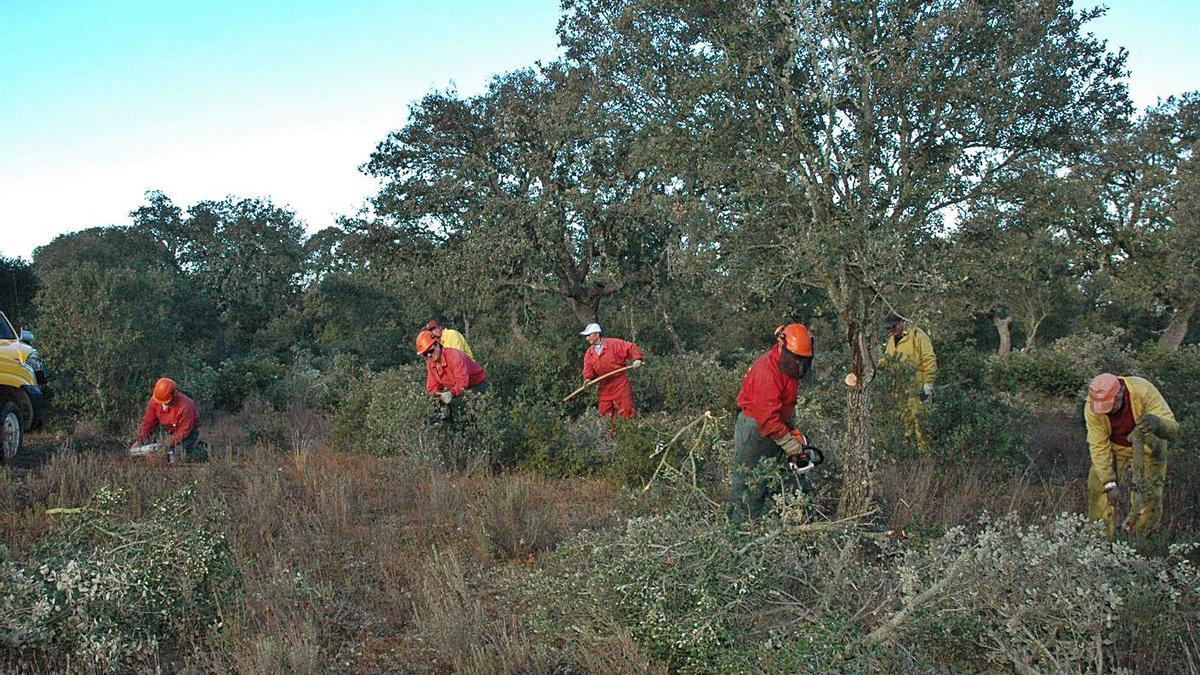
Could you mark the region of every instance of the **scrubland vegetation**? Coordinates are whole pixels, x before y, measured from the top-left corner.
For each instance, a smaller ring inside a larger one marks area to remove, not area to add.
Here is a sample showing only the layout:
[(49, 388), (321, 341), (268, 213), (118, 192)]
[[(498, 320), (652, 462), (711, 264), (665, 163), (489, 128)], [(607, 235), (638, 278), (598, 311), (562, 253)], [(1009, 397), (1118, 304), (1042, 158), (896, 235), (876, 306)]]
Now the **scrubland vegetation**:
[[(478, 95), (431, 91), (364, 162), (380, 185), (368, 208), (310, 236), (289, 210), (260, 198), (229, 197), (182, 206), (151, 190), (128, 224), (63, 234), (26, 260), (0, 259), (0, 310), (31, 329), (51, 375), (50, 424), (0, 476), (0, 668), (21, 672), (1023, 672), (1200, 672), (1200, 498), (1197, 199), (1198, 96), (1192, 91), (1134, 112), (1123, 83), (1124, 58), (1086, 32), (1094, 13), (1050, 0), (1022, 3), (721, 3), (565, 1), (561, 60), (498, 76)], [(1151, 536), (1109, 541), (1082, 517), (1089, 459), (1080, 411), (1089, 378), (1106, 370), (1154, 381), (1183, 427), (1169, 459), (1164, 522)], [(750, 362), (770, 347), (775, 326), (801, 321), (816, 335), (813, 373), (801, 383), (797, 424), (829, 459), (812, 474), (815, 496), (781, 495), (767, 518), (738, 531), (725, 519), (737, 388)], [(411, 340), (430, 317), (465, 332), (492, 385), (453, 426), (438, 425)], [(164, 374), (199, 403), (209, 463), (158, 467), (124, 455), (152, 382)], [(580, 382), (582, 324), (595, 321), (648, 354), (633, 378), (640, 416), (614, 424), (598, 419), (588, 395), (562, 401)], [(898, 412), (914, 392), (909, 371), (879, 366), (883, 315), (896, 309), (930, 334), (938, 354), (937, 393), (921, 411), (926, 447), (914, 447)]]
[[(373, 375), (329, 398), (319, 394), (337, 375), (277, 383), (280, 408), (255, 394), (238, 413), (213, 413), (205, 432), (215, 452), (210, 463), (162, 468), (122, 456), (118, 439), (86, 431), (33, 437), (32, 454), (0, 477), (5, 656), (8, 667), (36, 671), (107, 668), (256, 672), (688, 672), (920, 670), (1185, 671), (1193, 667), (1200, 585), (1193, 542), (1200, 510), (1200, 462), (1184, 448), (1170, 470), (1165, 527), (1148, 540), (1111, 543), (1081, 516), (1087, 459), (1075, 400), (1046, 397), (1033, 373), (999, 396), (986, 387), (944, 392), (929, 414), (932, 456), (905, 446), (900, 421), (879, 426), (878, 512), (851, 522), (835, 522), (839, 475), (836, 445), (816, 479), (817, 499), (782, 498), (773, 514), (750, 530), (733, 531), (722, 512), (732, 451), (729, 408), (687, 408), (691, 385), (736, 378), (738, 367), (667, 356), (654, 365), (681, 393), (663, 392), (654, 409), (610, 433), (591, 410), (570, 422), (553, 403), (483, 397), (474, 411), (476, 425), (448, 432), (429, 421), (435, 411), (415, 393), (415, 367)], [(837, 438), (840, 383), (819, 379), (806, 388), (802, 407), (817, 438)], [(1013, 363), (992, 359), (984, 378), (1012, 377)], [(637, 382), (652, 400), (656, 376)], [(702, 419), (665, 449), (680, 426)], [(1190, 348), (1169, 360), (1198, 359)], [(1052, 368), (1079, 367), (1063, 356)], [(1155, 353), (1136, 362), (1155, 367)]]

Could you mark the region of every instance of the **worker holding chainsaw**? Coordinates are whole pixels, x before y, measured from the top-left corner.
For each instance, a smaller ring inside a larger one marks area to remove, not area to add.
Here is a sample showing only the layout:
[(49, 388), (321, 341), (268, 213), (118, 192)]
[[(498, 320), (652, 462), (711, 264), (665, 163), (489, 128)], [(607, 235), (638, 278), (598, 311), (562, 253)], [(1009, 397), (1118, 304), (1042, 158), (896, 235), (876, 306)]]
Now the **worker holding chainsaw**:
[[(793, 323), (780, 327), (775, 331), (776, 344), (753, 363), (744, 378), (737, 399), (739, 410), (734, 429), (735, 459), (728, 513), (732, 522), (739, 525), (745, 518), (755, 519), (761, 516), (773, 483), (778, 484), (777, 480), (766, 479), (761, 473), (776, 473), (783, 464), (797, 469), (811, 467), (807, 438), (794, 425), (793, 420), (798, 384), (811, 367), (814, 352), (812, 336), (803, 324)], [(802, 475), (797, 479), (801, 489), (808, 489)]]
[(1157, 527), (1162, 517), (1162, 496), (1166, 473), (1168, 444), (1178, 438), (1179, 426), (1173, 413), (1156, 387), (1143, 378), (1102, 373), (1090, 382), (1084, 412), (1091, 463), (1088, 476), (1088, 512), (1090, 520), (1104, 520), (1109, 538), (1115, 536), (1117, 512), (1123, 487), (1130, 497), (1129, 513), (1123, 524), (1123, 530), (1143, 534)]
[(641, 367), (644, 357), (640, 349), (633, 343), (603, 335), (601, 328), (598, 323), (589, 323), (581, 333), (589, 345), (584, 355), (583, 366), (583, 377), (586, 382), (599, 382), (599, 398), (598, 409), (601, 417), (619, 416), (627, 419), (633, 417), (636, 411), (632, 385), (625, 371)]
[[(155, 431), (161, 428), (168, 434), (165, 441), (167, 461), (172, 463), (183, 460), (196, 461), (207, 459), (207, 452), (200, 440), (198, 411), (193, 399), (178, 391), (175, 381), (163, 376), (156, 381), (151, 398), (146, 407), (138, 435), (131, 444), (131, 453), (146, 456), (154, 461), (160, 457), (157, 450), (145, 445)], [(143, 448), (145, 452), (134, 452)]]
[(430, 320), (424, 325), (424, 330), (429, 331), (434, 338), (445, 347), (457, 349), (463, 352), (474, 360), (474, 354), (464, 335), (460, 332), (452, 328), (444, 328), (435, 320)]
[(901, 412), (906, 434), (910, 442), (922, 452), (927, 451), (927, 444), (920, 425), (921, 406), (930, 400), (934, 393), (934, 383), (937, 372), (937, 359), (930, 339), (927, 333), (919, 328), (911, 326), (905, 319), (893, 311), (884, 320), (884, 326), (889, 333), (885, 347), (885, 362), (900, 363), (914, 370), (915, 380), (904, 392)]
[(424, 358), (427, 372), (426, 387), (429, 394), (437, 399), (442, 407), (442, 420), (451, 421), (453, 416), (453, 406), (468, 391), (483, 393), (488, 387), (485, 370), (463, 351), (445, 346), (428, 330), (423, 330), (417, 335), (415, 343), (416, 352)]

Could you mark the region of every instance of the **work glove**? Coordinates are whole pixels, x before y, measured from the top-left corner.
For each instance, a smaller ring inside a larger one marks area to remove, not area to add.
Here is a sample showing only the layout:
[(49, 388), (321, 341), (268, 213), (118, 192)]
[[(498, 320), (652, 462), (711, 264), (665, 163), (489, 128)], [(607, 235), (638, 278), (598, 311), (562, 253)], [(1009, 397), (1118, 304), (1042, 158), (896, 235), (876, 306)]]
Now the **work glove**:
[(1143, 436), (1143, 444), (1147, 454), (1161, 460), (1165, 458), (1168, 445), (1168, 440), (1158, 435), (1151, 434)]
[(1136, 429), (1145, 435), (1152, 434), (1157, 435), (1161, 427), (1162, 421), (1158, 416), (1151, 414), (1145, 414), (1136, 422)]
[(796, 464), (802, 466), (807, 464), (806, 439), (798, 430), (791, 430), (788, 434), (776, 441), (786, 455), (789, 464)]
[(643, 364), (643, 360), (641, 359), (636, 359), (631, 363), (631, 367), (634, 368), (640, 368)]
[(439, 400), (444, 404), (449, 405), (453, 399), (453, 395), (448, 391), (441, 391), (438, 395)]
[(1111, 481), (1104, 485), (1104, 493), (1112, 507), (1117, 508), (1119, 499), (1119, 491), (1117, 483), (1115, 481)]
[(933, 396), (934, 390), (934, 386), (932, 382), (924, 384), (922, 390), (918, 395), (919, 399), (922, 403), (926, 401)]

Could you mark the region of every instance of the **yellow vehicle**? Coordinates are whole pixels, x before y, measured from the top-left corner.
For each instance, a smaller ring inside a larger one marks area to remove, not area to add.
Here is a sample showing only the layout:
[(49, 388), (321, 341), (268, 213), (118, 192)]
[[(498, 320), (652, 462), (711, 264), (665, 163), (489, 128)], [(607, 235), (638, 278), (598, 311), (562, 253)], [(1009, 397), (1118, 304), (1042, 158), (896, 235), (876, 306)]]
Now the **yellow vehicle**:
[(0, 448), (4, 462), (10, 461), (19, 452), (25, 432), (40, 426), (43, 420), (43, 388), (45, 384), (45, 373), (36, 351), (29, 343), (33, 336), (24, 330), (20, 339), (4, 315), (0, 312)]
[(23, 329), (18, 333), (3, 312), (0, 312), (0, 356), (8, 356), (28, 365), (33, 369), (38, 382), (38, 386), (46, 393), (47, 383), (45, 370), (37, 351), (32, 345), (34, 336), (30, 331)]
[(17, 454), (21, 446), (24, 433), (41, 422), (42, 395), (32, 368), (16, 359), (5, 355), (0, 355), (0, 425), (2, 432), (0, 439), (3, 460), (6, 464)]

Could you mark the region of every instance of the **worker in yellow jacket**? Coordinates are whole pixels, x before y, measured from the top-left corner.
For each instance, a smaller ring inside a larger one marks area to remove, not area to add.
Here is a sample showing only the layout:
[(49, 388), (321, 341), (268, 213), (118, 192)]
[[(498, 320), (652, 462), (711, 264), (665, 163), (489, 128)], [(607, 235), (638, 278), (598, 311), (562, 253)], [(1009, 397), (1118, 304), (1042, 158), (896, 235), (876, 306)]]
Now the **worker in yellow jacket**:
[(424, 329), (430, 332), (433, 337), (440, 342), (443, 347), (447, 347), (461, 351), (474, 359), (474, 354), (468, 342), (461, 332), (451, 328), (444, 328), (435, 320), (430, 320), (425, 324)]
[(885, 346), (886, 359), (899, 361), (914, 370), (916, 381), (908, 392), (902, 413), (907, 435), (920, 451), (928, 450), (919, 420), (921, 404), (929, 400), (934, 392), (934, 383), (937, 372), (937, 360), (931, 341), (927, 333), (919, 328), (913, 327), (902, 317), (893, 311), (884, 319), (884, 325), (888, 332), (887, 342)]
[[(1091, 461), (1088, 477), (1088, 511), (1090, 520), (1104, 520), (1110, 538), (1114, 536), (1120, 489), (1127, 481), (1131, 500), (1129, 516), (1124, 523), (1125, 530), (1143, 534), (1157, 527), (1162, 517), (1162, 496), (1166, 473), (1168, 443), (1178, 438), (1179, 426), (1173, 413), (1156, 387), (1143, 378), (1102, 373), (1091, 381), (1084, 410)], [(1125, 478), (1129, 468), (1133, 478)]]

